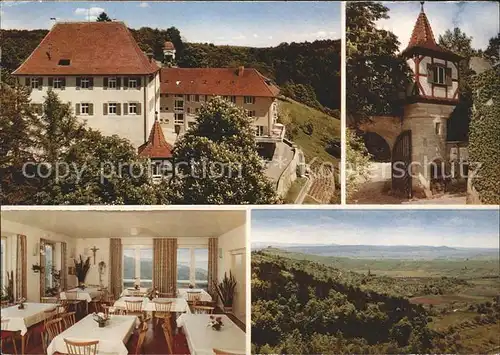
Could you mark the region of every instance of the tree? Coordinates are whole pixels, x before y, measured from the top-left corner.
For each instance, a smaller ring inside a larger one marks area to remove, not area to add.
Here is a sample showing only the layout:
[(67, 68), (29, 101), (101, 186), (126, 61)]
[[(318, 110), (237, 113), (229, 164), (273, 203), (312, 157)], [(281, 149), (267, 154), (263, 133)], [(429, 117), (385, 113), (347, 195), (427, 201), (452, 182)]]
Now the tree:
[(358, 191), (359, 187), (369, 176), (370, 155), (367, 150), (362, 138), (356, 134), (356, 132), (351, 129), (346, 129), (346, 160), (347, 164), (346, 169), (346, 190), (347, 198), (349, 199)]
[(439, 36), (439, 44), (453, 52), (462, 56), (463, 58), (459, 63), (458, 69), (459, 79), (459, 103), (452, 113), (448, 122), (447, 140), (458, 140), (463, 141), (468, 140), (468, 129), (471, 115), (472, 101), (472, 93), (471, 89), (473, 70), (470, 68), (469, 63), (472, 56), (478, 55), (478, 52), (471, 47), (472, 37), (467, 36), (460, 28), (454, 28), (453, 31), (447, 30), (444, 34)]
[(107, 12), (101, 12), (97, 18), (96, 21), (99, 22), (110, 22), (112, 21), (106, 13)]
[(3, 130), (1, 136), (6, 159), (2, 161), (2, 202), (6, 204), (147, 204), (168, 203), (169, 190), (166, 184), (153, 184), (149, 177), (149, 162), (138, 156), (135, 149), (128, 140), (114, 136), (104, 136), (100, 133), (89, 129), (75, 117), (69, 104), (62, 103), (54, 91), (49, 91), (43, 105), (43, 113), (38, 117), (34, 116), (29, 107), (29, 94), (22, 88), (2, 89), (3, 114), (1, 122)]
[(410, 81), (410, 70), (404, 59), (397, 55), (399, 42), (392, 32), (378, 29), (375, 24), (378, 20), (388, 18), (388, 8), (379, 3), (371, 2), (348, 2), (346, 6), (346, 37), (347, 41), (346, 50), (347, 61), (346, 65), (347, 75), (346, 79), (347, 113), (357, 124), (373, 115), (392, 115), (399, 114), (402, 107), (398, 102)]
[(33, 128), (37, 123), (37, 118), (32, 111), (30, 106), (29, 91), (26, 87), (11, 87), (5, 84), (0, 84), (0, 100), (2, 103), (2, 113), (0, 117), (0, 175), (1, 181), (0, 202), (3, 204), (18, 204), (22, 203), (25, 197), (34, 194), (37, 188), (26, 179), (22, 172), (22, 168), (25, 162), (33, 159), (34, 152), (33, 148), (35, 144), (33, 136)]
[(172, 189), (174, 193), (173, 202), (184, 204), (263, 204), (276, 202), (274, 188), (264, 175), (262, 161), (257, 153), (255, 139), (251, 123), (251, 118), (247, 117), (243, 110), (220, 98), (216, 97), (200, 109), (196, 124), (179, 139), (174, 148), (173, 156), (182, 176), (174, 179)]
[(492, 64), (497, 65), (500, 61), (500, 34), (497, 35), (497, 36), (490, 39), (489, 42), (487, 49), (483, 52), (484, 57), (490, 60)]

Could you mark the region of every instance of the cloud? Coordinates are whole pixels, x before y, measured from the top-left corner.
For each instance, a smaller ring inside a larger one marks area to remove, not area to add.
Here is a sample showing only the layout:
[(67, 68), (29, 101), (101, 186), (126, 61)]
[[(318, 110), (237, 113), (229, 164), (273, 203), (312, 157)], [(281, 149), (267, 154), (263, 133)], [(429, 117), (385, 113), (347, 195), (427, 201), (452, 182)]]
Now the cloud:
[(3, 1), (2, 4), (3, 7), (11, 7), (20, 5), (28, 3), (34, 2), (36, 1)]
[(96, 7), (92, 7), (88, 8), (79, 8), (75, 9), (74, 13), (75, 15), (86, 16), (97, 16), (103, 12), (105, 12), (105, 10), (104, 8)]
[(150, 7), (149, 3), (147, 2), (141, 2), (138, 6), (142, 8), (146, 8)]
[(232, 40), (239, 41), (246, 39), (246, 36), (241, 34), (239, 34), (239, 35), (231, 37)]
[(254, 33), (253, 36), (254, 38), (258, 38), (259, 36), (258, 35)]

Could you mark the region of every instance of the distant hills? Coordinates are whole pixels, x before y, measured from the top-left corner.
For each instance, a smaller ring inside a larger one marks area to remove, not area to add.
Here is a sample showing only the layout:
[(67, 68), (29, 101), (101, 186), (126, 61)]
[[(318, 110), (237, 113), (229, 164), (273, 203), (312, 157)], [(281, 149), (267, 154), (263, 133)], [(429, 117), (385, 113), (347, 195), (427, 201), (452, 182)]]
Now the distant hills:
[(258, 250), (270, 247), (278, 248), (285, 251), (296, 253), (301, 253), (327, 257), (337, 257), (363, 259), (390, 259), (413, 260), (455, 259), (470, 259), (499, 258), (499, 249), (491, 248), (462, 248), (442, 246), (410, 246), (398, 245), (390, 246), (368, 245), (348, 245), (326, 244), (303, 244), (271, 243), (258, 243), (252, 243), (252, 250)]

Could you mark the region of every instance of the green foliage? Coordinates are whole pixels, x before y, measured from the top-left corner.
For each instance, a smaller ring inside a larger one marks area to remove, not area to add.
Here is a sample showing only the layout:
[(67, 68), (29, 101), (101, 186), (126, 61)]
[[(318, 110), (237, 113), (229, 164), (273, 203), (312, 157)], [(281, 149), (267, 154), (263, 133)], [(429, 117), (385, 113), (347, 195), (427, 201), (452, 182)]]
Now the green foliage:
[(348, 200), (358, 191), (360, 186), (369, 176), (369, 167), (371, 155), (368, 153), (362, 137), (358, 136), (355, 131), (348, 128), (346, 130), (346, 187), (346, 192)]
[(234, 298), (234, 293), (236, 286), (236, 280), (230, 271), (229, 278), (225, 271), (224, 277), (220, 283), (214, 282), (217, 293), (225, 307), (232, 307)]
[(470, 125), (470, 135), (468, 148), (470, 165), (469, 170), (470, 179), (472, 179), (472, 186), (478, 191), (481, 202), (487, 204), (500, 204), (500, 165), (500, 116), (500, 67), (496, 66), (494, 69), (488, 70), (475, 77), (473, 84), (473, 99), (474, 107), (473, 116)]
[(173, 203), (196, 204), (263, 204), (277, 202), (273, 186), (264, 175), (264, 168), (257, 151), (251, 122), (251, 118), (247, 117), (243, 110), (224, 99), (216, 97), (201, 108), (196, 120), (196, 124), (179, 139), (174, 148), (173, 155), (174, 160), (179, 166), (180, 175), (173, 182), (172, 193)]
[(347, 74), (346, 79), (346, 103), (349, 115), (358, 123), (373, 115), (394, 115), (399, 114), (402, 107), (401, 102), (397, 103), (410, 81), (410, 70), (403, 58), (397, 55), (399, 42), (392, 32), (379, 29), (375, 26), (377, 21), (388, 18), (388, 8), (377, 2), (348, 2), (346, 6), (346, 54), (347, 58), (346, 67)]
[(497, 35), (497, 36), (490, 39), (489, 42), (487, 49), (485, 50), (483, 54), (485, 58), (489, 59), (493, 64), (498, 64), (500, 61), (500, 34)]
[(90, 257), (89, 257), (84, 261), (81, 255), (80, 256), (80, 260), (74, 259), (75, 269), (75, 274), (77, 278), (79, 283), (84, 283), (88, 272), (90, 268)]
[(2, 300), (6, 300), (10, 303), (14, 303), (14, 276), (13, 271), (9, 271), (11, 272), (6, 272), (7, 278), (7, 284), (3, 285), (2, 292)]
[(311, 85), (297, 84), (287, 83), (282, 86), (281, 94), (285, 96), (289, 97), (304, 104), (321, 110), (322, 108), (321, 104), (317, 100), (315, 92)]
[(266, 251), (252, 252), (252, 342), (256, 353), (286, 353), (301, 354), (324, 353), (386, 353), (389, 348), (391, 353), (408, 353), (407, 345), (412, 337), (419, 340), (421, 348), (414, 349), (416, 353), (425, 350), (422, 333), (432, 339), (433, 333), (427, 330), (426, 313), (422, 307), (412, 304), (405, 298), (364, 290), (353, 284), (336, 269), (317, 263), (289, 259), (273, 255)]
[(101, 12), (97, 18), (96, 21), (99, 22), (110, 22), (112, 21), (106, 13), (107, 12)]

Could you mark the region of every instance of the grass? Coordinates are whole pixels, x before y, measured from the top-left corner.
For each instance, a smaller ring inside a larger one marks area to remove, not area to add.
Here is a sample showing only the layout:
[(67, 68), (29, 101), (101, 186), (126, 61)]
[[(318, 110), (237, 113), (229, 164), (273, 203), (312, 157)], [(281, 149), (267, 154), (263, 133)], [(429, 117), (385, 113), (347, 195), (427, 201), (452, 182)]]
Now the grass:
[[(287, 98), (288, 99), (280, 99), (279, 104), (281, 108), (288, 112), (291, 119), (291, 123), (285, 123), (287, 132), (295, 131), (291, 140), (299, 146), (303, 151), (307, 161), (309, 162), (315, 157), (319, 160), (325, 162), (334, 163), (336, 167), (340, 160), (327, 151), (329, 140), (336, 139), (340, 140), (341, 132), (340, 117), (336, 118), (330, 116), (322, 112)], [(313, 127), (312, 135), (308, 135), (301, 127), (305, 126), (307, 123), (311, 123)]]
[(302, 188), (305, 184), (307, 182), (307, 178), (304, 178), (298, 177), (292, 184), (289, 189), (285, 198), (284, 199), (285, 204), (294, 204), (294, 203), (300, 192)]

